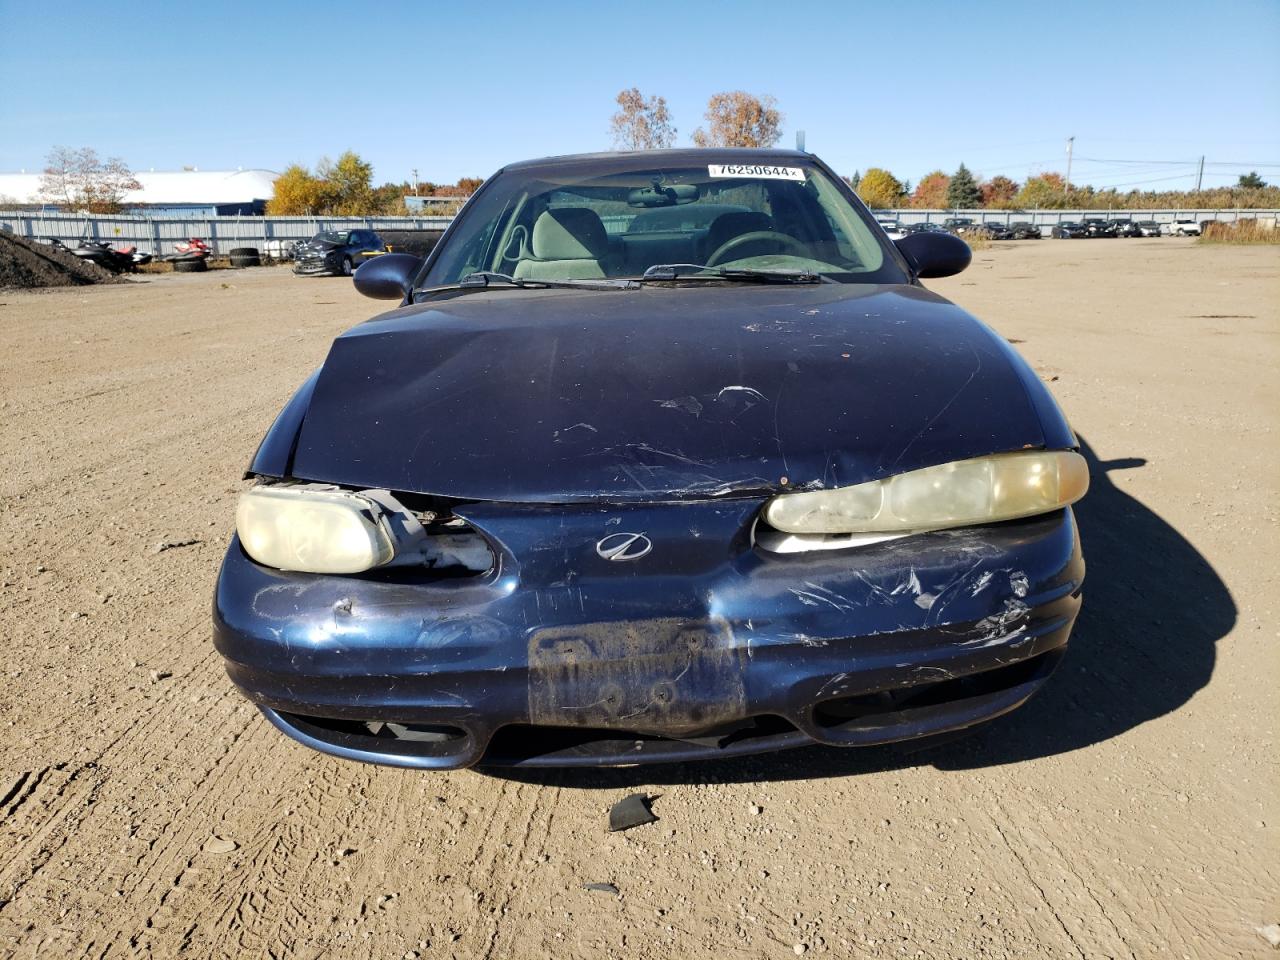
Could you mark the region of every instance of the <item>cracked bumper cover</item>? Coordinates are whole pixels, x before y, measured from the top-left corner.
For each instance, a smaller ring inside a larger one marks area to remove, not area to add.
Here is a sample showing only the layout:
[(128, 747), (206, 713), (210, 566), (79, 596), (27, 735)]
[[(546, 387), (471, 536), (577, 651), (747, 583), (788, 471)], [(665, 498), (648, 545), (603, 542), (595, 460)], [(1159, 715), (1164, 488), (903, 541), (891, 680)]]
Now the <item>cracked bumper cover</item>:
[[(499, 561), (487, 575), (441, 579), (399, 568), (353, 578), (285, 573), (255, 565), (233, 539), (220, 574), (215, 597), (215, 641), (232, 680), (281, 730), (310, 747), (349, 759), (443, 770), (482, 762), (530, 765), (608, 765), (728, 756), (807, 744), (862, 745), (912, 739), (970, 726), (1016, 708), (1043, 684), (1060, 659), (1079, 606), (1084, 568), (1071, 510), (1025, 521), (914, 536), (858, 549), (779, 556), (752, 547), (749, 533), (759, 500), (634, 507), (473, 504), (459, 512), (489, 540)], [(606, 532), (644, 530), (655, 545), (651, 555), (635, 562), (609, 562), (596, 555), (595, 544)], [(438, 727), (449, 736), (374, 736), (369, 722)]]

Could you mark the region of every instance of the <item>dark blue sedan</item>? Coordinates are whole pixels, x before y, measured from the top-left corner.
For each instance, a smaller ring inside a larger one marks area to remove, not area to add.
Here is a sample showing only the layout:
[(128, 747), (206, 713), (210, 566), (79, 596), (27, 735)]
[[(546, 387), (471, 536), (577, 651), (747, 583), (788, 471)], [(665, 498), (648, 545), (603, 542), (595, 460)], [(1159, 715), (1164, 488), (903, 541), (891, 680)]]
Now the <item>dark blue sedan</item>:
[(356, 287), (400, 306), (343, 334), (271, 426), (253, 461), (215, 593), (215, 641), (233, 681), (282, 732), (315, 749), (353, 759), (438, 770), (473, 765), (607, 765), (720, 757), (818, 743), (847, 747), (911, 739), (972, 726), (1014, 709), (1044, 684), (1062, 658), (1079, 605), (1084, 570), (1071, 504), (1085, 493), (1089, 477), (1070, 427), (1040, 379), (1000, 335), (919, 283), (965, 269), (970, 251), (957, 236), (922, 231), (891, 243), (843, 181), (812, 155), (785, 151), (679, 150), (563, 157), (508, 166), (482, 185), (427, 260), (386, 254), (358, 268)]

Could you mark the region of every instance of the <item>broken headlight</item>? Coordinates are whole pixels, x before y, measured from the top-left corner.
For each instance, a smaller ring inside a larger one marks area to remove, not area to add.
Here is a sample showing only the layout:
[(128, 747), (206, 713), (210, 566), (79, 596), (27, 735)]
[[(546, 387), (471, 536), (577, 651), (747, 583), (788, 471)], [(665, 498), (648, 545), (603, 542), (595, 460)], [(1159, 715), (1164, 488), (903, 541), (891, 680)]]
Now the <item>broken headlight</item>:
[(1024, 451), (953, 462), (838, 489), (781, 494), (765, 504), (764, 519), (776, 530), (797, 534), (858, 533), (900, 534), (995, 522), (1042, 514), (1073, 503), (1084, 495), (1088, 486), (1088, 468), (1082, 455), (1071, 451)]
[(421, 524), (383, 491), (350, 491), (326, 485), (272, 484), (252, 487), (241, 495), (236, 516), (237, 531), (243, 548), (256, 562), (283, 570), (316, 573), (359, 573), (388, 563), (396, 556), (398, 543), (421, 536)]

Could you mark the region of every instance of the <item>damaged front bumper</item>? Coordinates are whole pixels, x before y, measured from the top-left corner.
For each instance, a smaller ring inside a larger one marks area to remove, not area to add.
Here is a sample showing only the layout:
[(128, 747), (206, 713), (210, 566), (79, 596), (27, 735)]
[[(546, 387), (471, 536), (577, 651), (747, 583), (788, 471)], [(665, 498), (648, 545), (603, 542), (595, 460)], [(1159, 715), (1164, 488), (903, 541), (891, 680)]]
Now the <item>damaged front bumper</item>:
[[(220, 574), (215, 599), (215, 641), (233, 681), (282, 731), (310, 747), (346, 758), (411, 767), (450, 769), (476, 764), (611, 765), (723, 757), (809, 744), (866, 745), (917, 738), (971, 726), (1016, 708), (1042, 685), (1060, 660), (1077, 612), (1084, 569), (1071, 510), (1028, 520), (913, 536), (854, 549), (781, 555), (762, 550), (750, 537), (760, 502), (741, 500), (629, 507), (472, 504), (456, 511), (487, 539), (497, 560), (484, 575), (444, 576), (417, 568), (390, 568), (356, 577), (284, 573), (255, 564), (233, 539)], [(609, 533), (643, 531), (653, 550), (633, 560), (609, 561), (595, 547)]]
[(297, 275), (315, 276), (332, 275), (338, 275), (341, 271), (340, 262), (331, 257), (303, 257), (296, 260), (292, 271)]

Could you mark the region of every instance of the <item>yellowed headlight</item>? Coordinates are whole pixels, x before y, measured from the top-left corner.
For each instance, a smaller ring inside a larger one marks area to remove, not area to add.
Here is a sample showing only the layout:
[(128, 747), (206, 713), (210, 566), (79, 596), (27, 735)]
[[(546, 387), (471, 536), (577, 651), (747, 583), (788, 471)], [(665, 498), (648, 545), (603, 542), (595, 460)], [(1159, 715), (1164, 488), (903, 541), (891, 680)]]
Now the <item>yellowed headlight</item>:
[(378, 502), (354, 492), (338, 489), (319, 489), (282, 484), (253, 487), (242, 494), (237, 508), (236, 527), (243, 548), (256, 562), (283, 570), (319, 573), (357, 573), (388, 563), (395, 555), (394, 540), (383, 520), (383, 507)]
[(774, 497), (765, 507), (764, 516), (770, 527), (790, 533), (904, 533), (996, 522), (1049, 512), (1079, 500), (1088, 489), (1088, 468), (1083, 456), (1071, 451), (1024, 451), (953, 462), (838, 489), (784, 494)]

